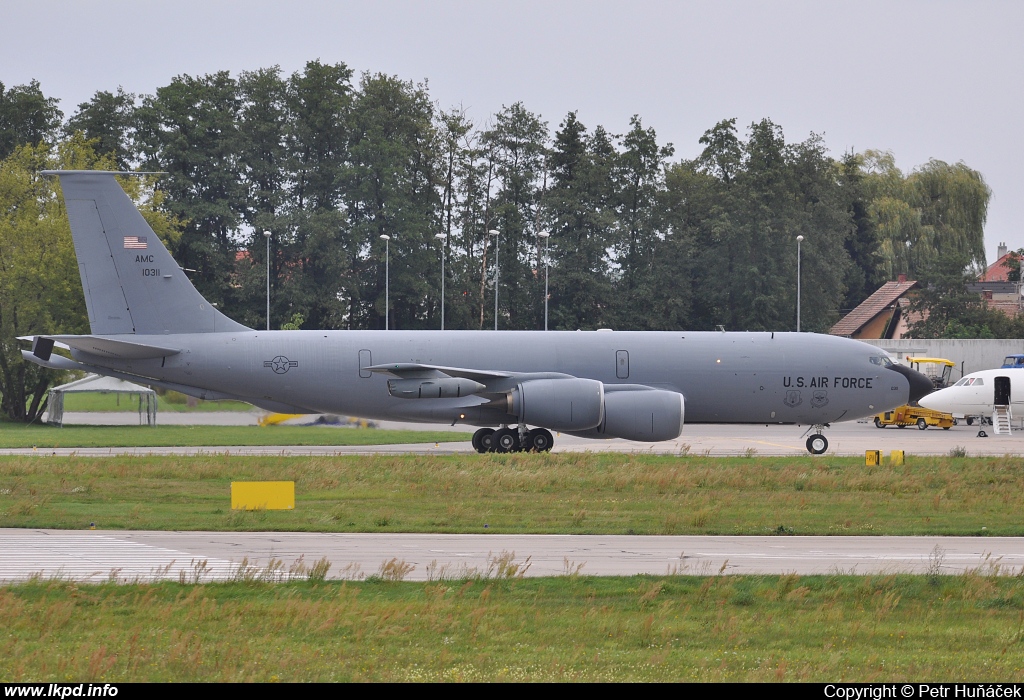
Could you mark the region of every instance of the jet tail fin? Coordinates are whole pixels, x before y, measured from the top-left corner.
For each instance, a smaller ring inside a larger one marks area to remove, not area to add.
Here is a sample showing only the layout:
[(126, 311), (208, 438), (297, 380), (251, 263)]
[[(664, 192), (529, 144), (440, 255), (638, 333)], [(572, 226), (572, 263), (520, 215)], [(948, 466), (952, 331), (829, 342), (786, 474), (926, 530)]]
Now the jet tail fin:
[(135, 334), (146, 335), (250, 330), (225, 316), (202, 297), (175, 261), (114, 177), (120, 173), (105, 171), (43, 171), (45, 175), (59, 176), (71, 227), (92, 333), (96, 335)]

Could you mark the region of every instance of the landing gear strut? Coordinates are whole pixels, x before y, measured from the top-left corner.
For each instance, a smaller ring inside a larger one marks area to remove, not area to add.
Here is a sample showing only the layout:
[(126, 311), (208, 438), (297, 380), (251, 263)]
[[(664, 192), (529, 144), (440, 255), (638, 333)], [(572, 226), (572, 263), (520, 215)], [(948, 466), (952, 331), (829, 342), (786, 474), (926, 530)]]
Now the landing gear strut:
[(824, 454), (828, 448), (828, 440), (821, 432), (823, 428), (829, 427), (828, 424), (811, 426), (810, 430), (812, 429), (816, 431), (813, 435), (809, 436), (806, 441), (806, 447), (809, 453), (816, 455)]
[(479, 429), (473, 434), (472, 443), (475, 450), (480, 453), (492, 452), (505, 453), (525, 451), (545, 452), (551, 449), (554, 441), (551, 432), (543, 428), (536, 428), (527, 431), (523, 425), (517, 428), (504, 427), (497, 430), (486, 428)]

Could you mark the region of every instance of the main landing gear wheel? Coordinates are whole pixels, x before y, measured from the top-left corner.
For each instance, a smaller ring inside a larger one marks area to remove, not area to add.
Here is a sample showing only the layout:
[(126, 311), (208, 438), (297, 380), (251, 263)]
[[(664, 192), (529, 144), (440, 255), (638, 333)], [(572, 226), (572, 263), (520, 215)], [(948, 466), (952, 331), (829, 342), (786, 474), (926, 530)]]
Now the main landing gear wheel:
[(820, 434), (816, 434), (809, 437), (806, 442), (807, 449), (811, 454), (818, 455), (825, 453), (828, 448), (828, 442), (824, 435)]
[(494, 432), (493, 439), (493, 451), (501, 453), (517, 452), (521, 450), (518, 431), (508, 428), (503, 428)]
[(476, 431), (472, 438), (472, 445), (478, 453), (484, 453), (492, 451), (494, 430), (489, 428), (481, 428)]
[(541, 428), (536, 428), (527, 432), (526, 437), (526, 443), (522, 446), (528, 451), (543, 452), (550, 451), (553, 445), (553, 436), (548, 430)]

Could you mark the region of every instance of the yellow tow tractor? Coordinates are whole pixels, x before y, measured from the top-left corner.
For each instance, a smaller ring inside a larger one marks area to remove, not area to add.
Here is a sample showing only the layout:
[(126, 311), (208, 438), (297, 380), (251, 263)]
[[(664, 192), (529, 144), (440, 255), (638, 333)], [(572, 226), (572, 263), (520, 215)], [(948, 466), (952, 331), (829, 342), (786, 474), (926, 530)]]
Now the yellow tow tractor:
[[(911, 403), (877, 415), (874, 419), (874, 423), (877, 428), (883, 428), (889, 425), (894, 425), (900, 428), (915, 425), (922, 431), (930, 427), (939, 427), (945, 430), (950, 429), (956, 422), (952, 414), (925, 408)], [(947, 359), (906, 356), (907, 360), (915, 370), (920, 371), (931, 379), (937, 390), (951, 385), (950, 377), (955, 363)]]

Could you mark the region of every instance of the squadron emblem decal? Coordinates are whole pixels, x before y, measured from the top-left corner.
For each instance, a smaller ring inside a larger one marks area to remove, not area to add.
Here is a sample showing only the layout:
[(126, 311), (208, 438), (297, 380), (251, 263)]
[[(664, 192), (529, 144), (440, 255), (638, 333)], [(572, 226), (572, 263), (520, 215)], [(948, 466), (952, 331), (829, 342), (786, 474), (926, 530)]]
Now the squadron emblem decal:
[(264, 361), (264, 367), (272, 368), (275, 373), (280, 374), (287, 373), (289, 369), (298, 366), (298, 361), (290, 361), (287, 357), (279, 355), (272, 359), (273, 360)]
[(786, 392), (786, 397), (783, 402), (787, 407), (793, 408), (801, 404), (802, 400), (801, 392), (798, 390), (790, 390)]
[(811, 406), (815, 408), (821, 408), (825, 406), (829, 403), (827, 396), (827, 391), (823, 390), (817, 390), (812, 392)]

